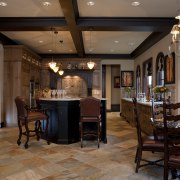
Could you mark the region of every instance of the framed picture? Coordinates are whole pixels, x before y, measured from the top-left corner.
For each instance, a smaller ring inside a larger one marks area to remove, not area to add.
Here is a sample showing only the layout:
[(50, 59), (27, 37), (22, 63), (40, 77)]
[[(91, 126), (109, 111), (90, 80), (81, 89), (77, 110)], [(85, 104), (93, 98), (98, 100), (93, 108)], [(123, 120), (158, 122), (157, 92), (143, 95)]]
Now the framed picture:
[(121, 86), (124, 87), (132, 87), (133, 85), (133, 71), (121, 71)]
[(120, 76), (115, 76), (114, 79), (114, 88), (120, 88)]
[(171, 53), (171, 56), (165, 56), (165, 84), (174, 84), (175, 82), (175, 54), (173, 53)]

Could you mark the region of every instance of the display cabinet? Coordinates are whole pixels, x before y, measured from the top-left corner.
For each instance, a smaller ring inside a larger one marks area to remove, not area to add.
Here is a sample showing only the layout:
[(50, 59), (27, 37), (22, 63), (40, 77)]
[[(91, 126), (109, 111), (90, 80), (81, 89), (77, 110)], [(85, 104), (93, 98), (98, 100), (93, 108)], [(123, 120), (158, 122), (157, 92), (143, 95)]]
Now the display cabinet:
[(14, 100), (16, 96), (20, 96), (24, 97), (26, 102), (29, 104), (30, 102), (29, 93), (30, 95), (30, 81), (39, 82), (40, 80), (40, 57), (30, 50), (24, 46), (20, 45), (7, 45), (9, 46), (4, 46), (4, 116), (5, 124), (8, 126), (13, 126), (17, 124), (17, 113), (15, 105)]

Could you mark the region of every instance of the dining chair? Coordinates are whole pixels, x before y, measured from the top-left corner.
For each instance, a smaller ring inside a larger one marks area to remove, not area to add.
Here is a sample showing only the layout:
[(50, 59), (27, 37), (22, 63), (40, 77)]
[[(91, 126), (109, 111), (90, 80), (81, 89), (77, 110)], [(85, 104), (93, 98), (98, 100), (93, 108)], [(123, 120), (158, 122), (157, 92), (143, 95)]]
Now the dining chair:
[[(146, 136), (142, 134), (141, 125), (139, 119), (138, 109), (137, 104), (137, 99), (135, 98), (133, 98), (133, 105), (134, 117), (136, 125), (137, 133), (138, 143), (135, 158), (136, 168), (135, 172), (137, 173), (139, 168), (145, 166), (152, 165), (156, 165), (162, 167), (164, 166), (159, 162), (163, 161), (163, 158), (153, 161), (152, 161), (145, 159), (142, 158), (142, 152), (145, 151), (154, 152), (152, 153), (159, 152), (164, 152), (164, 145), (163, 141), (159, 140), (157, 140), (152, 136)], [(144, 164), (140, 164), (141, 162), (142, 161), (146, 162)]]
[[(41, 120), (46, 121), (45, 136), (48, 144), (50, 144), (49, 140), (48, 139), (48, 130), (49, 118), (45, 111), (40, 109), (34, 109), (36, 108), (31, 109), (29, 108), (22, 97), (17, 96), (15, 99), (15, 103), (17, 108), (17, 116), (19, 131), (19, 136), (17, 142), (18, 145), (22, 144), (21, 143), (21, 139), (22, 135), (26, 136), (26, 141), (24, 146), (27, 150), (28, 147), (29, 137), (36, 136), (38, 141), (39, 141), (42, 132), (41, 127)], [(34, 129), (30, 128), (29, 125), (29, 124), (33, 122), (34, 122)], [(23, 131), (23, 126), (25, 127), (25, 131)]]
[[(163, 102), (167, 102), (165, 103), (169, 104), (171, 103), (171, 99), (170, 95), (167, 99), (163, 99), (165, 100), (160, 102), (155, 102), (154, 99), (153, 95), (151, 100), (152, 104), (151, 103), (152, 114), (150, 120), (151, 124), (153, 128), (153, 134), (155, 138), (163, 140), (164, 139), (163, 128), (164, 126), (163, 121), (164, 117), (163, 112)], [(169, 110), (168, 109), (167, 114), (171, 114), (171, 110)]]
[[(164, 102), (163, 105), (164, 126), (164, 180), (167, 180), (169, 175), (169, 170), (171, 170), (172, 176), (173, 179), (178, 178), (176, 177), (180, 178), (180, 175), (177, 174), (177, 169), (179, 169), (180, 171), (180, 103), (172, 103), (168, 104)], [(167, 113), (170, 112), (172, 113)]]
[[(98, 99), (90, 96), (85, 98), (80, 99), (80, 130), (81, 146), (82, 149), (83, 145), (83, 138), (89, 136), (93, 136), (97, 137), (98, 144), (98, 148), (99, 148), (101, 136), (101, 115), (100, 111), (101, 107), (101, 101)], [(97, 127), (92, 127), (93, 124), (97, 125), (95, 126)]]

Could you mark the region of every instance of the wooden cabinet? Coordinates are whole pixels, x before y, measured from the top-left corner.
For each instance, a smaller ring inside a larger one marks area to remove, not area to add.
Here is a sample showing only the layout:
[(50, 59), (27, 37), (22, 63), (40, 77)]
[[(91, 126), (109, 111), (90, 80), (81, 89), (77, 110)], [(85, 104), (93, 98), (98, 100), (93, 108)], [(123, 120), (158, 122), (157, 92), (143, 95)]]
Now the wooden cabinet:
[[(153, 130), (152, 126), (150, 122), (151, 114), (151, 103), (145, 103), (139, 102), (137, 103), (139, 118), (140, 118), (140, 122), (142, 130), (145, 134), (152, 134)], [(133, 111), (133, 105), (132, 100), (128, 99), (122, 99), (121, 102), (121, 116), (127, 120), (130, 124), (130, 125), (135, 126)]]
[(121, 102), (121, 116), (125, 118), (127, 122), (129, 122), (131, 126), (135, 126), (133, 112), (133, 104), (131, 100), (130, 101), (128, 100), (122, 99)]
[(13, 46), (7, 45), (9, 46), (4, 46), (4, 115), (5, 125), (9, 126), (13, 126), (17, 124), (17, 111), (15, 105), (14, 100), (16, 96), (20, 96), (24, 97), (27, 103), (29, 104), (29, 96), (30, 90), (29, 88), (30, 80), (34, 80), (35, 82), (39, 82), (40, 80), (40, 57), (25, 47), (20, 45), (11, 45)]

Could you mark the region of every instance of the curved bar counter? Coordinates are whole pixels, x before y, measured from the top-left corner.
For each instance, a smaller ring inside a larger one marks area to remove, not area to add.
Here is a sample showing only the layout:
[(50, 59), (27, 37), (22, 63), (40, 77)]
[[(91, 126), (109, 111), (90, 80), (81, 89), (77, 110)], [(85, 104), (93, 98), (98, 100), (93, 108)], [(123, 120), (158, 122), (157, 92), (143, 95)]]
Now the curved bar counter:
[[(80, 112), (80, 108), (79, 104), (80, 102), (80, 98), (40, 98), (40, 103), (42, 107), (43, 108), (47, 109), (47, 112), (49, 116), (49, 123), (48, 136), (52, 142), (59, 144), (68, 144), (76, 142), (80, 141), (79, 140), (79, 126)], [(106, 130), (106, 101), (105, 99), (101, 99), (101, 115), (102, 125), (101, 134), (102, 132), (101, 140), (105, 143), (107, 143)], [(42, 126), (43, 130), (45, 126), (45, 124), (44, 123)]]

